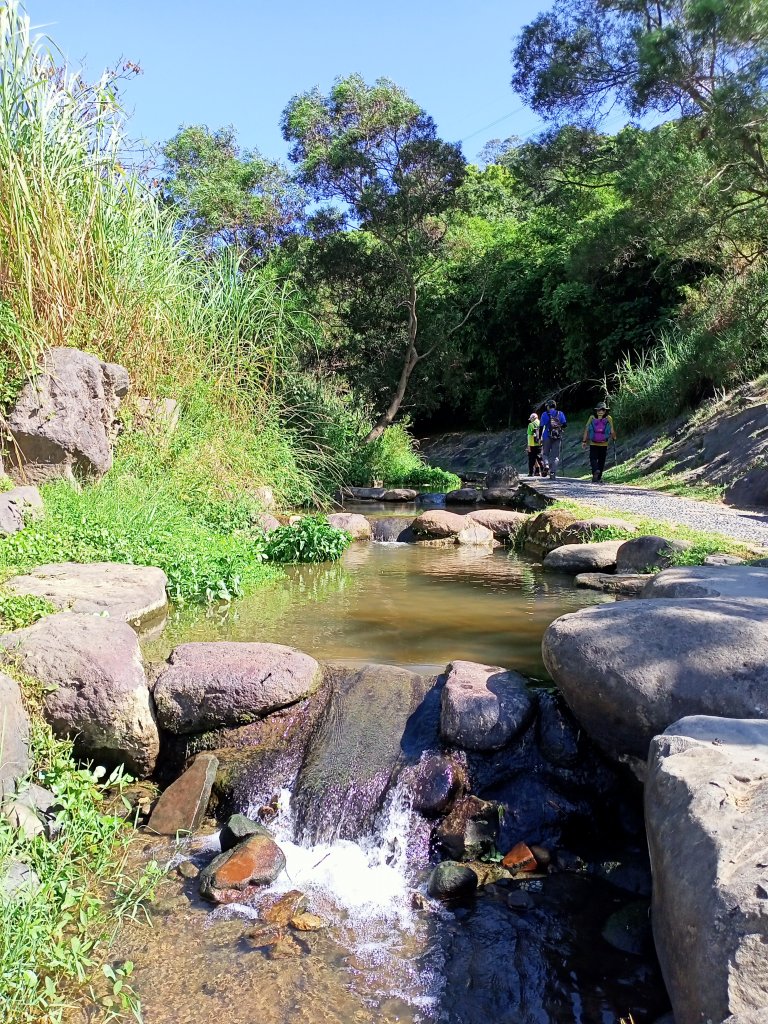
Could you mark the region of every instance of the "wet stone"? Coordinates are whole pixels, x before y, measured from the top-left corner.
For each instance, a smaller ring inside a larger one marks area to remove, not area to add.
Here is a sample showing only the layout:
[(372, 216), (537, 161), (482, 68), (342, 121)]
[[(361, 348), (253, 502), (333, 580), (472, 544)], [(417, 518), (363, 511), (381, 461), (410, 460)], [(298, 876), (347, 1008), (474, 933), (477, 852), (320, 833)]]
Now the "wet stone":
[(252, 835), (263, 835), (271, 838), (269, 831), (261, 824), (241, 814), (235, 814), (230, 817), (222, 829), (220, 835), (221, 851), (225, 852), (235, 847), (243, 840)]
[(502, 861), (502, 866), (514, 872), (529, 872), (536, 871), (538, 866), (536, 858), (529, 847), (524, 842), (519, 842), (505, 855)]
[(474, 796), (459, 798), (451, 811), (436, 828), (433, 834), (435, 842), (453, 859), (478, 859), (494, 851), (499, 824), (498, 808), (495, 803), (484, 801)]
[(608, 918), (602, 932), (603, 938), (615, 948), (623, 952), (636, 955), (643, 955), (650, 946), (652, 941), (650, 919), (650, 909), (647, 901), (643, 900), (630, 903), (618, 910)]
[(431, 896), (440, 899), (447, 899), (470, 895), (476, 891), (478, 884), (477, 874), (466, 865), (451, 861), (444, 861), (435, 868), (430, 876), (428, 883), (428, 891)]
[(285, 867), (285, 857), (273, 839), (263, 835), (251, 835), (232, 850), (219, 854), (200, 874), (200, 895), (214, 903), (227, 903), (241, 901), (254, 893), (258, 888), (274, 881)]
[(185, 879), (194, 879), (198, 877), (200, 873), (200, 869), (190, 860), (184, 860), (176, 868), (178, 874)]
[(292, 928), (301, 932), (309, 932), (322, 930), (328, 926), (328, 922), (321, 917), (307, 912), (305, 912), (292, 917), (289, 923)]
[(446, 812), (454, 799), (465, 783), (464, 774), (460, 766), (448, 758), (438, 755), (432, 755), (406, 770), (403, 774), (407, 791), (411, 798), (411, 805), (415, 811), (429, 817), (435, 817)]
[(256, 949), (265, 949), (275, 945), (280, 940), (283, 935), (283, 930), (275, 925), (259, 925), (244, 933), (243, 938), (248, 945)]
[(303, 942), (290, 934), (282, 934), (275, 943), (270, 945), (268, 952), (270, 959), (286, 959), (297, 958), (309, 952), (309, 947)]
[(520, 888), (508, 894), (506, 901), (509, 908), (519, 912), (524, 912), (530, 909), (534, 906), (534, 901), (530, 894)]
[(279, 898), (268, 907), (260, 909), (260, 917), (264, 922), (282, 927), (288, 925), (291, 920), (305, 911), (307, 906), (307, 899), (304, 893), (297, 890), (291, 890)]
[(218, 759), (212, 754), (203, 753), (197, 756), (189, 769), (161, 794), (150, 817), (148, 827), (151, 831), (163, 835), (174, 835), (180, 832), (192, 832), (197, 828), (205, 814), (218, 766)]

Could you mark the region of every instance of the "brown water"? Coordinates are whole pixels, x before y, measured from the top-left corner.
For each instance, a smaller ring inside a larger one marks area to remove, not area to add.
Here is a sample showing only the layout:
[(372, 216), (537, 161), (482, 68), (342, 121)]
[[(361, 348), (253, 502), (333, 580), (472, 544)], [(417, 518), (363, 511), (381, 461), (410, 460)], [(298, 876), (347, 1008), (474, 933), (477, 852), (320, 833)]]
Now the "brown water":
[(541, 636), (552, 620), (569, 611), (606, 600), (601, 594), (574, 588), (573, 578), (540, 571), (531, 560), (500, 548), (494, 551), (457, 547), (445, 549), (396, 544), (353, 544), (339, 564), (289, 567), (286, 580), (220, 609), (177, 611), (160, 639), (146, 648), (149, 658), (163, 658), (180, 642), (195, 640), (271, 641), (293, 646), (322, 660), (381, 663), (442, 669), (451, 659), (464, 659), (511, 668), (541, 679), (545, 674), (540, 652)]

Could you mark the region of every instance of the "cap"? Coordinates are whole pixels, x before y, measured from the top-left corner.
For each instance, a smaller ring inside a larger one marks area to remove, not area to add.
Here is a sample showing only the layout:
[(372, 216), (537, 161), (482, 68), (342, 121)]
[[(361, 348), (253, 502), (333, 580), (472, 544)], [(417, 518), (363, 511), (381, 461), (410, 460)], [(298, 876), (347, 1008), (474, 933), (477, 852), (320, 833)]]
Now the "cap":
[(534, 412), (529, 417), (529, 422), (532, 422), (538, 419), (538, 415)]
[(602, 410), (608, 411), (608, 407), (604, 402), (600, 402), (594, 407), (596, 412), (597, 411)]

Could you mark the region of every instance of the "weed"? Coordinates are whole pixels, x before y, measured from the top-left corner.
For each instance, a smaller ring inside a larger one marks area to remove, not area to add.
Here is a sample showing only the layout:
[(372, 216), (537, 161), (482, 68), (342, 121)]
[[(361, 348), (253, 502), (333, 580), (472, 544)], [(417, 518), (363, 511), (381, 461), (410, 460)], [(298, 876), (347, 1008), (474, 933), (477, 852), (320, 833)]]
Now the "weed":
[(294, 524), (280, 527), (270, 534), (266, 543), (266, 554), (270, 560), (279, 562), (306, 563), (333, 561), (339, 559), (351, 542), (351, 535), (346, 531), (333, 528), (323, 519), (316, 517), (306, 517)]
[(42, 618), (59, 610), (47, 600), (33, 595), (20, 595), (12, 593), (0, 587), (0, 632), (11, 631), (28, 626)]

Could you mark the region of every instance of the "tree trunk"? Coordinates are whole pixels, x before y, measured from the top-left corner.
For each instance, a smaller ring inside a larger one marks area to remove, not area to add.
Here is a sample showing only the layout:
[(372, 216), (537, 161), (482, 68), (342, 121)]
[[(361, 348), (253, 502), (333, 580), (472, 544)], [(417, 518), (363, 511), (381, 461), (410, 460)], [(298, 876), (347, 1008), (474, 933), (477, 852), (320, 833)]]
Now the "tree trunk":
[(382, 435), (385, 430), (394, 420), (404, 399), (410, 377), (420, 358), (416, 349), (416, 344), (418, 328), (417, 307), (417, 289), (415, 283), (411, 283), (407, 304), (409, 313), (408, 334), (408, 344), (401, 373), (397, 387), (388, 408), (380, 416), (373, 427), (364, 440), (366, 444), (374, 441)]

